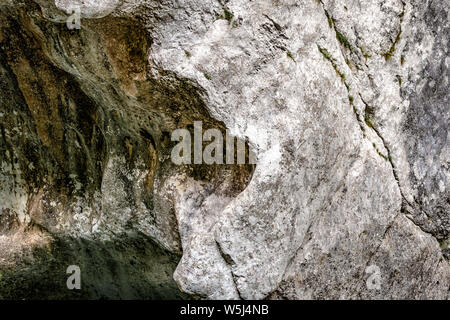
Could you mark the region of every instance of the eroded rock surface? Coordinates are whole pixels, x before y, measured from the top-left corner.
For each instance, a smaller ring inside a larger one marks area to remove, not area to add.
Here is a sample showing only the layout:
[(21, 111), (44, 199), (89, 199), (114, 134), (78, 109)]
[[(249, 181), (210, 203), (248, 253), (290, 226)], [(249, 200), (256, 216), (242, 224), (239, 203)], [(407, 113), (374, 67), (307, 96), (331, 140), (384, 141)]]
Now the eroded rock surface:
[[(100, 1), (0, 0), (0, 298), (195, 298), (218, 299), (447, 299), (450, 285), (449, 247), (450, 207), (448, 186), (450, 155), (448, 139), (449, 106), (448, 1), (357, 0), (259, 1), (179, 1), (116, 0)], [(256, 165), (176, 165), (170, 160), (172, 131), (182, 127), (192, 131), (193, 121), (202, 121), (204, 129), (228, 130), (258, 156)], [(81, 291), (68, 291), (64, 284), (68, 265), (80, 265), (84, 283)], [(80, 12), (81, 29), (69, 29), (66, 22), (73, 13)], [(379, 287), (373, 288), (369, 282), (373, 268), (379, 271)]]

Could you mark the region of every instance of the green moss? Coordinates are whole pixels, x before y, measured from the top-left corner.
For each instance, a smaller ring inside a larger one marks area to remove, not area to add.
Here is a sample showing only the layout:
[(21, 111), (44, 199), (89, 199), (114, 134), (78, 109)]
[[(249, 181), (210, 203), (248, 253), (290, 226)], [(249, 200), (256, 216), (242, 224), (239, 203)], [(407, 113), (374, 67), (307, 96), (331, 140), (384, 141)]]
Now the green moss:
[(287, 51), (286, 53), (287, 57), (291, 59), (295, 62), (295, 60), (291, 51)]
[(331, 17), (326, 9), (324, 9), (324, 11), (328, 21), (329, 27), (332, 28), (334, 27), (334, 19)]
[(347, 88), (349, 88), (349, 87), (345, 80), (346, 80), (346, 78), (345, 74), (340, 71), (337, 67), (338, 66), (334, 65), (337, 73), (341, 79), (344, 83)]
[(336, 37), (341, 44), (345, 47), (351, 51), (353, 51), (353, 48), (350, 43), (344, 35), (339, 31), (335, 28), (336, 33)]
[(365, 122), (367, 126), (373, 129), (373, 127), (374, 129), (373, 124), (369, 117), (367, 113), (366, 113), (364, 117)]
[(382, 54), (382, 56), (386, 59), (384, 60), (388, 60), (392, 57), (395, 50), (395, 47), (394, 46), (389, 49), (389, 50)]
[(204, 72), (204, 77), (209, 80), (213, 79), (212, 78), (209, 74), (205, 73)]
[(319, 46), (318, 45), (318, 49), (324, 57), (326, 59), (330, 61), (332, 61), (332, 58), (330, 54), (326, 49)]
[[(399, 42), (401, 38), (402, 32), (401, 24), (403, 21), (404, 16), (405, 12), (405, 6), (406, 6), (405, 2), (402, 1), (403, 7), (402, 11), (399, 16), (400, 18), (400, 29), (393, 43), (390, 48), (386, 52), (381, 55), (384, 56), (386, 60), (389, 60), (394, 54), (396, 50), (396, 46)], [(404, 60), (404, 56), (402, 56), (401, 59), (401, 63), (403, 66)]]
[(191, 53), (189, 51), (185, 50), (184, 50), (186, 57), (190, 58), (191, 57)]
[(373, 146), (378, 155), (385, 160), (388, 161), (389, 157), (388, 157), (381, 153), (381, 152), (377, 147), (375, 143), (373, 143)]
[(350, 89), (350, 87), (346, 81), (344, 81), (344, 84), (347, 90), (349, 91)]
[(337, 29), (336, 25), (336, 21), (329, 13), (325, 8), (324, 11), (327, 18), (328, 22), (330, 28), (334, 28), (336, 33), (336, 37), (339, 42), (345, 47), (349, 49), (351, 51), (353, 51), (353, 48), (350, 43), (344, 35)]
[[(359, 116), (356, 108), (355, 105), (352, 104), (353, 110), (353, 111), (355, 114), (359, 122)], [(365, 131), (364, 127), (362, 125), (361, 127), (362, 131)]]
[(226, 8), (223, 9), (223, 14), (222, 18), (226, 20), (230, 23), (231, 23), (234, 17), (234, 14)]
[(354, 97), (350, 95), (348, 96), (350, 104), (353, 105), (354, 99)]
[(403, 20), (403, 19), (405, 12), (405, 4), (402, 0), (403, 7), (402, 11), (399, 15), (399, 17), (401, 20), (402, 22)]
[(350, 87), (346, 81), (346, 78), (344, 73), (340, 71), (337, 65), (331, 55), (327, 50), (328, 49), (323, 48), (318, 45), (317, 46), (319, 51), (323, 56), (326, 60), (330, 61), (330, 62), (335, 70), (335, 71), (341, 79), (348, 90), (350, 89)]
[(385, 58), (387, 60), (389, 60), (394, 54), (396, 50), (396, 46), (400, 40), (402, 32), (401, 28), (399, 32), (400, 33), (398, 33), (394, 42), (390, 48), (389, 49), (389, 50), (382, 54)]
[(371, 58), (372, 56), (367, 52), (365, 50), (361, 45), (359, 48), (360, 49), (362, 54), (365, 59)]

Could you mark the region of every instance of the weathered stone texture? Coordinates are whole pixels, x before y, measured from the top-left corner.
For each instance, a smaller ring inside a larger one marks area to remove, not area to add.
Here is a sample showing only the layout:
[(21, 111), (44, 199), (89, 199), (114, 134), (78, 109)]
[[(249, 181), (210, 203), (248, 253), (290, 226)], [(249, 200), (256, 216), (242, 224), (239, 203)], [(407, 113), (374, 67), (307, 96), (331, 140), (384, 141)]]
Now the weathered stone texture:
[[(262, 1), (112, 0), (99, 1), (63, 0), (0, 0), (0, 298), (193, 298), (222, 299), (447, 299), (450, 285), (449, 247), (450, 207), (448, 184), (450, 159), (449, 134), (449, 0), (353, 0)], [(258, 159), (256, 165), (176, 165), (170, 160), (172, 131), (179, 128), (193, 129), (193, 121), (203, 121), (203, 129), (217, 128), (247, 143)], [(81, 292), (67, 292), (65, 268), (76, 263), (84, 270), (86, 285)], [(367, 267), (377, 265), (381, 275), (380, 289), (369, 289)], [(77, 7), (81, 12), (81, 29), (69, 30), (65, 22)]]

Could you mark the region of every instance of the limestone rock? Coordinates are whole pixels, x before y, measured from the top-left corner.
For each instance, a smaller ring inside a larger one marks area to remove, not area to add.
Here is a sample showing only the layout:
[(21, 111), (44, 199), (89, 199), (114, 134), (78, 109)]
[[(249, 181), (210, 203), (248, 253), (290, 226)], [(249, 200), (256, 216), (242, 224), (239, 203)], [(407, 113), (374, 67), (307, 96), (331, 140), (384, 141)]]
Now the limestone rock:
[[(179, 298), (230, 299), (447, 299), (450, 285), (449, 247), (450, 207), (448, 186), (450, 155), (448, 123), (449, 113), (448, 0), (299, 1), (131, 0), (81, 1), (76, 0), (0, 0), (0, 298)], [(257, 156), (257, 164), (173, 164), (171, 132), (182, 127), (192, 132), (193, 121), (202, 121), (203, 130), (214, 128), (229, 132)], [(70, 265), (79, 265), (86, 285), (79, 293), (65, 289), (66, 268)], [(79, 13), (80, 29), (68, 28), (67, 21)]]

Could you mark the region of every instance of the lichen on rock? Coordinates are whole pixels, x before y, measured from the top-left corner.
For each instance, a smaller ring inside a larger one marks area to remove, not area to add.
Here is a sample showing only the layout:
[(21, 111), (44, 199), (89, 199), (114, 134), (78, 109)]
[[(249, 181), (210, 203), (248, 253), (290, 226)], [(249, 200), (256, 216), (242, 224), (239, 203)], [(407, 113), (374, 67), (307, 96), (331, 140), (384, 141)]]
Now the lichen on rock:
[[(448, 7), (438, 0), (420, 1), (385, 0), (346, 2), (338, 0), (304, 1), (173, 1), (119, 0), (97, 1), (59, 0), (0, 0), (0, 299), (130, 299), (447, 299), (450, 285), (449, 249), (450, 207), (448, 188), (449, 168)], [(194, 132), (193, 122), (202, 121), (204, 131), (214, 128), (230, 134), (257, 158), (256, 164), (175, 164), (171, 159), (172, 133), (179, 128)], [(79, 265), (84, 285), (80, 291), (66, 289), (67, 266)], [(379, 289), (367, 285), (372, 265), (381, 273)], [(66, 21), (78, 13), (80, 28), (69, 28)]]

